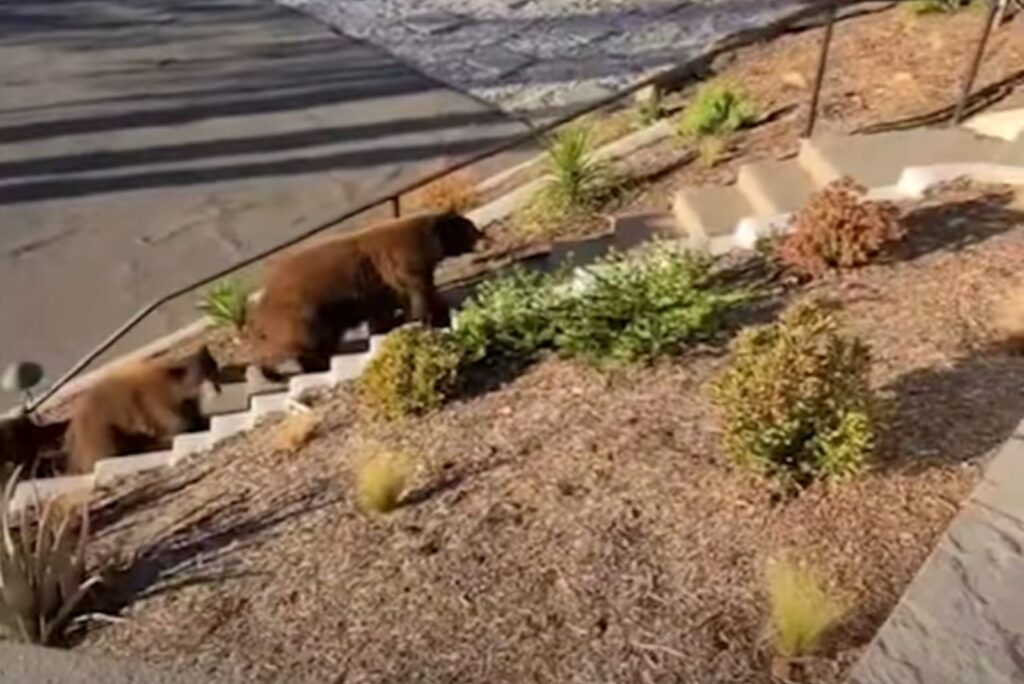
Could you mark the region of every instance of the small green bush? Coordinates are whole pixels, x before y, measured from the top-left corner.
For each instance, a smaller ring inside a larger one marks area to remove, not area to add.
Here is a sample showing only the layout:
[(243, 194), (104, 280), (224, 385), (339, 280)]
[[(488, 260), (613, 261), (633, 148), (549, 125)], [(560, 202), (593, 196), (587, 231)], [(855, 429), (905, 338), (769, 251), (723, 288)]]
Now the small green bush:
[(217, 283), (205, 293), (199, 305), (199, 309), (204, 313), (218, 326), (231, 326), (238, 330), (242, 330), (246, 322), (247, 304), (250, 288), (237, 279), (226, 279)]
[(417, 415), (439, 408), (454, 387), (461, 358), (456, 345), (447, 332), (417, 326), (406, 326), (390, 333), (359, 379), (360, 393), (368, 409), (376, 416), (388, 420), (410, 415)]
[(356, 461), (355, 476), (356, 499), (360, 507), (367, 513), (386, 514), (395, 510), (399, 505), (411, 474), (411, 461), (404, 453), (384, 450), (378, 450), (364, 455)]
[(712, 273), (710, 259), (660, 246), (641, 258), (627, 260), (621, 256), (613, 256), (587, 270), (591, 281), (579, 295), (567, 300), (562, 312), (556, 344), (565, 355), (600, 361), (629, 362), (650, 360), (660, 355), (678, 351), (684, 344), (707, 337), (716, 330), (724, 312), (749, 298), (749, 292), (725, 289)]
[(870, 357), (868, 348), (860, 339), (839, 335), (834, 314), (819, 302), (804, 302), (789, 309), (777, 323), (745, 330), (734, 343), (731, 365), (713, 384), (713, 399), (724, 415), (724, 448), (738, 463), (802, 486), (817, 477), (841, 478), (858, 472), (871, 450), (874, 434), (873, 399), (868, 380)]
[(972, 0), (913, 0), (908, 3), (908, 7), (912, 13), (917, 15), (940, 14), (951, 14), (963, 9), (978, 4)]
[(471, 363), (486, 359), (527, 359), (532, 357), (542, 348), (551, 346), (556, 336), (557, 309), (563, 297), (558, 294), (555, 277), (517, 268), (509, 274), (484, 283), (458, 313), (453, 335), (465, 361)]
[(757, 117), (757, 108), (753, 101), (741, 90), (720, 82), (714, 82), (703, 85), (699, 88), (692, 103), (685, 110), (679, 124), (679, 133), (686, 138), (699, 138), (707, 136), (720, 136), (734, 132), (752, 123)]
[(771, 633), (777, 653), (786, 659), (795, 659), (814, 653), (824, 637), (844, 616), (845, 610), (839, 601), (829, 595), (816, 573), (803, 564), (785, 558), (769, 563), (767, 573), (767, 584), (771, 613)]
[(612, 184), (612, 176), (608, 164), (595, 158), (592, 136), (589, 127), (575, 125), (558, 132), (547, 145), (546, 171), (545, 180), (527, 211), (527, 219), (539, 222), (592, 211), (607, 198)]

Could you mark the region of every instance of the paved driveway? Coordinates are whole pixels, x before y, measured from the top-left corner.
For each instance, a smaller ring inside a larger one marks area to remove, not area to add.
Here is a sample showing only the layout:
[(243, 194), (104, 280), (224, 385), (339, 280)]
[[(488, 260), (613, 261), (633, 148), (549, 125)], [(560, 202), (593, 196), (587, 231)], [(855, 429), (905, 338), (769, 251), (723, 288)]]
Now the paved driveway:
[[(421, 176), (452, 159), (483, 149), (525, 130), (525, 126), (406, 67), (378, 49), (338, 35), (304, 15), (261, 0), (0, 0), (0, 366), (24, 357), (39, 360), (53, 378), (151, 299)], [(162, 310), (119, 350), (147, 341), (196, 318), (193, 298)]]

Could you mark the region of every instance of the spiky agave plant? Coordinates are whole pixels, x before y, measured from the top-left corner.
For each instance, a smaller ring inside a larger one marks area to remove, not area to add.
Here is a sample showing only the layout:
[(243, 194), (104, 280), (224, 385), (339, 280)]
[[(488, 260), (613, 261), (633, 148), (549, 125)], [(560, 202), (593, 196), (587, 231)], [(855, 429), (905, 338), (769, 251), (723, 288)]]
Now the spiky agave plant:
[(0, 505), (0, 616), (17, 638), (27, 642), (47, 645), (57, 641), (92, 586), (101, 580), (98, 576), (85, 578), (85, 547), (87, 542), (89, 518), (85, 506), (77, 514), (73, 511), (60, 512), (55, 499), (50, 500), (38, 515), (22, 510), (13, 515), (9, 507), (20, 476), (20, 466), (6, 483)]

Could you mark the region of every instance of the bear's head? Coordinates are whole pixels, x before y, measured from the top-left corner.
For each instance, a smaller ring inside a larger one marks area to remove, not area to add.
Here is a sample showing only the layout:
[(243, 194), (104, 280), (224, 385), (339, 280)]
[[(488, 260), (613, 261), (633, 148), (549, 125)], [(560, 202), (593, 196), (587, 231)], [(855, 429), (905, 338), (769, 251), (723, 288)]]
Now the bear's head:
[(264, 295), (257, 303), (247, 321), (244, 332), (244, 337), (250, 351), (251, 361), (266, 371), (283, 362), (297, 357), (311, 347), (308, 317), (301, 307), (274, 302)]
[(444, 256), (456, 256), (473, 251), (479, 242), (484, 239), (484, 233), (469, 219), (457, 213), (447, 213), (439, 217), (434, 224), (434, 230), (441, 244)]

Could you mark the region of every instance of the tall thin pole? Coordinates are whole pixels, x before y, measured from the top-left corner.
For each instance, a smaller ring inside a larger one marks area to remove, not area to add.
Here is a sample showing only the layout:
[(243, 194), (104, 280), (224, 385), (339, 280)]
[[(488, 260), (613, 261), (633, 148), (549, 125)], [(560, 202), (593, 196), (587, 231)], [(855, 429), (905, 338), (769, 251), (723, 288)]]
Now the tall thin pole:
[(803, 136), (808, 139), (813, 133), (816, 122), (820, 95), (826, 70), (828, 56), (832, 39), (834, 27), (838, 13), (838, 1), (834, 0), (829, 4), (828, 14), (818, 59), (817, 68), (807, 120)]

